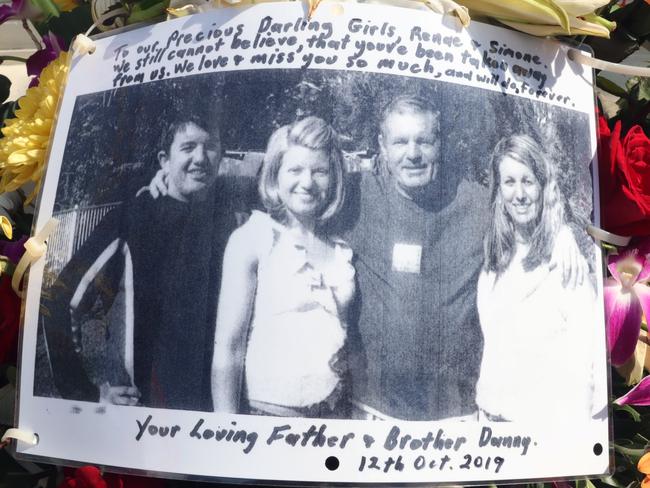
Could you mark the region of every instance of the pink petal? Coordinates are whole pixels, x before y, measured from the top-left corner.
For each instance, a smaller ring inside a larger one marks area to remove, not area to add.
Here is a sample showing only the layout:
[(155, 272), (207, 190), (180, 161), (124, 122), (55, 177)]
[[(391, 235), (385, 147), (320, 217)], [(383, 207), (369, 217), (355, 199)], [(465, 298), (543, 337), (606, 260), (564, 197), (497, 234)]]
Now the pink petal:
[(626, 394), (615, 401), (616, 404), (623, 405), (650, 406), (650, 376), (646, 376), (641, 380), (642, 381)]
[(557, 482), (553, 482), (550, 484), (554, 487), (552, 488), (573, 488), (573, 487), (570, 483), (563, 481), (559, 481)]
[[(610, 351), (611, 363), (616, 366), (623, 364), (634, 353), (640, 330), (642, 310), (639, 298), (631, 290), (626, 292), (613, 279), (608, 279), (604, 288), (605, 308), (608, 343)], [(647, 295), (643, 291), (644, 299)]]
[(610, 254), (607, 258), (607, 266), (610, 273), (614, 279), (620, 283), (620, 277), (618, 272), (617, 265), (618, 262), (626, 256), (622, 254)]
[(650, 257), (647, 256), (649, 255), (644, 255), (643, 259), (644, 259), (642, 270), (640, 272), (638, 278), (637, 276), (637, 281), (647, 281), (650, 277)]

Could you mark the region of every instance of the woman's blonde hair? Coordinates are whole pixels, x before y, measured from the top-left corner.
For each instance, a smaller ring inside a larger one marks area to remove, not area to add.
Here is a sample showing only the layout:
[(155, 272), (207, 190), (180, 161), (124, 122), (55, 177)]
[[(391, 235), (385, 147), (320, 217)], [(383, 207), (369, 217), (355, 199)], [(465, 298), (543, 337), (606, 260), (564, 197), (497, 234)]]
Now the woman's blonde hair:
[(325, 151), (328, 155), (330, 166), (330, 181), (327, 202), (317, 219), (321, 224), (336, 215), (342, 206), (344, 198), (344, 177), (343, 156), (339, 146), (338, 136), (334, 129), (325, 121), (315, 116), (310, 116), (293, 123), (280, 127), (270, 137), (264, 158), (258, 188), (262, 203), (273, 217), (282, 222), (286, 221), (286, 207), (279, 197), (278, 184), (278, 175), (285, 153), (293, 146), (299, 146), (318, 151)]

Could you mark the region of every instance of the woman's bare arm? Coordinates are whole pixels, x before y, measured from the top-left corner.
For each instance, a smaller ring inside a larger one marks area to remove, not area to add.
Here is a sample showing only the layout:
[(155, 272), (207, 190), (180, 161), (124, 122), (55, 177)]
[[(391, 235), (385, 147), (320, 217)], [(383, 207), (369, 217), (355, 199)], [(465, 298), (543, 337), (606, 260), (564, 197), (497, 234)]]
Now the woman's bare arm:
[(250, 234), (252, 229), (245, 224), (231, 235), (225, 251), (221, 289), (218, 304), (214, 351), (212, 366), (212, 396), (215, 411), (237, 413), (239, 408), (247, 340), (257, 283), (257, 267), (258, 259), (255, 250), (255, 236)]

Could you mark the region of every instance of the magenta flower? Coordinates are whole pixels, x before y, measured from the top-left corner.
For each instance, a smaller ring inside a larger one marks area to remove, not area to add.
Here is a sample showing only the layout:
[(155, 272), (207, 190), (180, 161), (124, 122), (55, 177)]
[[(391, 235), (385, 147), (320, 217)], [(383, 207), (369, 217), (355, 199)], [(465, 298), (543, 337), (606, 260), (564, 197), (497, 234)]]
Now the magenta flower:
[(36, 52), (29, 57), (26, 62), (26, 67), (28, 75), (35, 76), (30, 83), (30, 87), (38, 85), (38, 78), (42, 70), (51, 62), (58, 57), (61, 52), (67, 50), (67, 46), (64, 39), (50, 32), (46, 35), (42, 36), (42, 39), (46, 47)]
[(4, 4), (0, 6), (0, 24), (11, 18), (22, 19), (23, 21), (27, 19), (36, 20), (40, 20), (48, 16), (59, 17), (59, 10), (56, 4), (51, 0), (11, 0), (11, 4)]
[(27, 0), (12, 0), (11, 4), (5, 4), (0, 7), (0, 24), (4, 23), (8, 19), (12, 17), (24, 17), (22, 14), (25, 9), (27, 5)]
[(622, 365), (634, 352), (640, 332), (642, 313), (650, 318), (650, 288), (644, 283), (650, 279), (650, 254), (640, 255), (639, 249), (632, 249), (608, 257), (608, 268), (612, 276), (605, 281), (604, 293), (608, 343), (610, 352), (611, 362), (614, 366)]
[(17, 265), (25, 250), (24, 244), (27, 240), (27, 236), (25, 236), (15, 241), (8, 241), (0, 240), (0, 256), (6, 257), (13, 263)]
[(0, 24), (11, 18), (24, 19), (41, 19), (45, 13), (52, 15), (58, 16), (58, 10), (51, 0), (12, 0), (10, 4), (4, 4), (0, 6)]
[(623, 396), (614, 401), (616, 404), (623, 405), (650, 406), (650, 376), (647, 376), (642, 379), (640, 383)]

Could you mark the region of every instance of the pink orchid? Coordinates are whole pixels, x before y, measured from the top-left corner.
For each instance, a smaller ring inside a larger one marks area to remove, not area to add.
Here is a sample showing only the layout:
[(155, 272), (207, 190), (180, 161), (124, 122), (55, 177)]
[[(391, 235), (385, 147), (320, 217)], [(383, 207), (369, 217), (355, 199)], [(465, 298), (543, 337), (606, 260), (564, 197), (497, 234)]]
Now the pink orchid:
[(639, 249), (631, 249), (616, 255), (609, 255), (608, 260), (608, 268), (612, 276), (606, 280), (604, 290), (608, 343), (610, 352), (611, 362), (614, 366), (622, 365), (634, 352), (640, 332), (642, 313), (650, 318), (650, 288), (645, 284), (650, 278), (650, 254), (640, 254)]
[(633, 388), (626, 394), (616, 400), (615, 403), (622, 405), (650, 406), (650, 376), (646, 376)]

